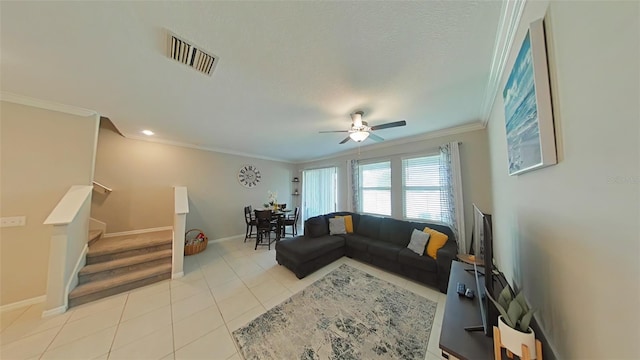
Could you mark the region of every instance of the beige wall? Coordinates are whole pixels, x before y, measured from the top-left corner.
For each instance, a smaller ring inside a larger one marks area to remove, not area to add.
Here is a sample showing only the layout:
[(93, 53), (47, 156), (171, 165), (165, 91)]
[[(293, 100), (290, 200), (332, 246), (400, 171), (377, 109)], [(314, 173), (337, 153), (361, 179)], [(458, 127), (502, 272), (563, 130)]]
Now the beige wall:
[[(102, 125), (99, 136), (95, 180), (113, 189), (110, 195), (94, 194), (92, 201), (92, 217), (107, 223), (107, 233), (167, 226), (172, 226), (174, 211), (172, 186), (181, 185), (188, 188), (190, 212), (187, 216), (187, 229), (196, 228), (202, 229), (211, 240), (242, 234), (245, 230), (243, 207), (247, 205), (260, 206), (267, 200), (267, 190), (278, 191), (280, 203), (290, 203), (291, 183), (294, 168), (292, 164), (213, 152), (124, 138), (108, 126)], [(245, 164), (256, 165), (261, 172), (262, 180), (256, 188), (249, 189), (242, 186), (237, 179), (238, 170)]]
[[(472, 203), (476, 203), (481, 209), (491, 210), (490, 166), (487, 134), (485, 130), (467, 132), (425, 140), (378, 148), (371, 150), (363, 149), (359, 155), (355, 154), (345, 155), (324, 160), (300, 164), (298, 170), (309, 169), (330, 166), (338, 166), (338, 210), (346, 210), (350, 209), (348, 169), (348, 161), (357, 158), (363, 161), (370, 159), (386, 159), (395, 158), (400, 159), (403, 154), (423, 154), (438, 153), (440, 145), (454, 141), (461, 141), (460, 150), (465, 216), (467, 245), (470, 245), (471, 228), (473, 223), (472, 212)], [(403, 197), (400, 187), (395, 187), (391, 197), (398, 199)], [(392, 216), (396, 218), (402, 218), (402, 208), (392, 208)]]
[(52, 226), (42, 224), (58, 202), (72, 185), (91, 185), (96, 135), (98, 123), (95, 117), (83, 117), (6, 102), (0, 102), (0, 157), (1, 161), (0, 210), (1, 217), (18, 216), (27, 216), (27, 225), (23, 227), (0, 228), (0, 277), (1, 281), (0, 304), (4, 305), (18, 301), (45, 295)]
[(640, 311), (640, 284), (639, 193), (640, 56), (639, 2), (528, 2), (503, 79), (502, 89), (529, 22), (544, 16), (548, 6), (546, 26), (559, 158), (557, 165), (517, 176), (507, 176), (504, 107), (501, 94), (497, 96), (489, 124), (489, 139), (491, 156), (495, 239), (494, 246), (497, 262), (512, 283), (524, 289), (528, 301), (538, 310), (537, 317), (561, 359), (637, 359), (640, 355), (638, 348)]

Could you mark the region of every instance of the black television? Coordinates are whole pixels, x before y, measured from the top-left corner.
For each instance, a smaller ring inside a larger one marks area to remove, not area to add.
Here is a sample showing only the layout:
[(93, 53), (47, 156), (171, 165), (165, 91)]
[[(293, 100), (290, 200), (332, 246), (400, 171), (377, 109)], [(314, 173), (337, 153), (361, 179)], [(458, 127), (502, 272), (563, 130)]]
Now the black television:
[(501, 291), (501, 286), (496, 286), (496, 282), (501, 282), (496, 274), (499, 274), (493, 263), (493, 251), (492, 220), (491, 215), (483, 212), (473, 203), (474, 218), (472, 240), (472, 247), (475, 258), (474, 270), (477, 288), (476, 292), (480, 307), (482, 322), (482, 326), (473, 327), (469, 327), (468, 330), (473, 331), (473, 330), (482, 331), (488, 336), (493, 336), (493, 326), (497, 326), (497, 321), (499, 313), (496, 307), (487, 297), (486, 292), (490, 293), (492, 297), (496, 298), (496, 293)]

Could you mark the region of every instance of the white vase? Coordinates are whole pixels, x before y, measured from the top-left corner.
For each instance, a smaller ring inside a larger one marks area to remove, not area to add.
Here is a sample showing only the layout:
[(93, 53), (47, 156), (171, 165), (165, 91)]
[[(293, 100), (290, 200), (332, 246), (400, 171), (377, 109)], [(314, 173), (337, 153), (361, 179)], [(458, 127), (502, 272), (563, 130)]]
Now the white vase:
[(512, 328), (504, 322), (503, 317), (499, 315), (498, 327), (500, 331), (500, 339), (503, 346), (522, 359), (522, 346), (523, 344), (527, 346), (529, 350), (530, 358), (532, 360), (537, 358), (535, 343), (535, 332), (529, 327), (529, 332), (525, 333)]

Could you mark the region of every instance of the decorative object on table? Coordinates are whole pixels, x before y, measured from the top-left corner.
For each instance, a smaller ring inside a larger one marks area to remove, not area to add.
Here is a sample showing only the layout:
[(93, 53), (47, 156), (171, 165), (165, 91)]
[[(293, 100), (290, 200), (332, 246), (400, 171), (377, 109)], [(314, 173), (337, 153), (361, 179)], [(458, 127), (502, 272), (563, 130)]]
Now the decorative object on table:
[(494, 303), (501, 314), (498, 319), (498, 327), (494, 329), (494, 335), (498, 331), (498, 336), (494, 338), (494, 346), (497, 350), (496, 355), (500, 354), (502, 346), (522, 359), (526, 349), (528, 353), (528, 359), (537, 359), (537, 351), (539, 340), (536, 340), (535, 333), (530, 326), (535, 310), (529, 308), (522, 292), (519, 293), (514, 297), (509, 286), (506, 286), (501, 292), (496, 300), (487, 292), (488, 298)]
[(192, 229), (185, 232), (185, 237), (184, 256), (193, 255), (201, 252), (205, 250), (208, 242), (208, 238), (201, 229)]
[(256, 187), (261, 180), (261, 175), (259, 170), (255, 166), (251, 165), (244, 165), (239, 171), (237, 176), (240, 183), (247, 188), (251, 188)]
[(273, 192), (270, 190), (267, 191), (268, 197), (268, 202), (264, 204), (265, 209), (266, 208), (268, 208), (272, 207), (274, 209), (273, 210), (277, 211), (278, 209), (277, 197), (278, 195), (277, 191), (275, 192)]
[(437, 305), (435, 302), (347, 265), (343, 265), (260, 316), (245, 326), (232, 333), (245, 359), (424, 359)]
[(543, 19), (539, 19), (530, 24), (506, 84), (503, 92), (508, 158), (508, 175), (514, 175), (552, 165), (557, 163), (554, 127), (547, 60)]

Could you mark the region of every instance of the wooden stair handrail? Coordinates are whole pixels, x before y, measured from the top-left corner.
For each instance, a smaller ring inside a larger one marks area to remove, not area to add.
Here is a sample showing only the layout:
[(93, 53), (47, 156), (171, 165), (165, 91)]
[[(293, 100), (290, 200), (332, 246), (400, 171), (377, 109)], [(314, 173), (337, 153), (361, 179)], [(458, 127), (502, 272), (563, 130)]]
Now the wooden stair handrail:
[(93, 190), (103, 194), (108, 194), (112, 192), (113, 190), (110, 188), (102, 184), (95, 181), (92, 181), (93, 186)]

